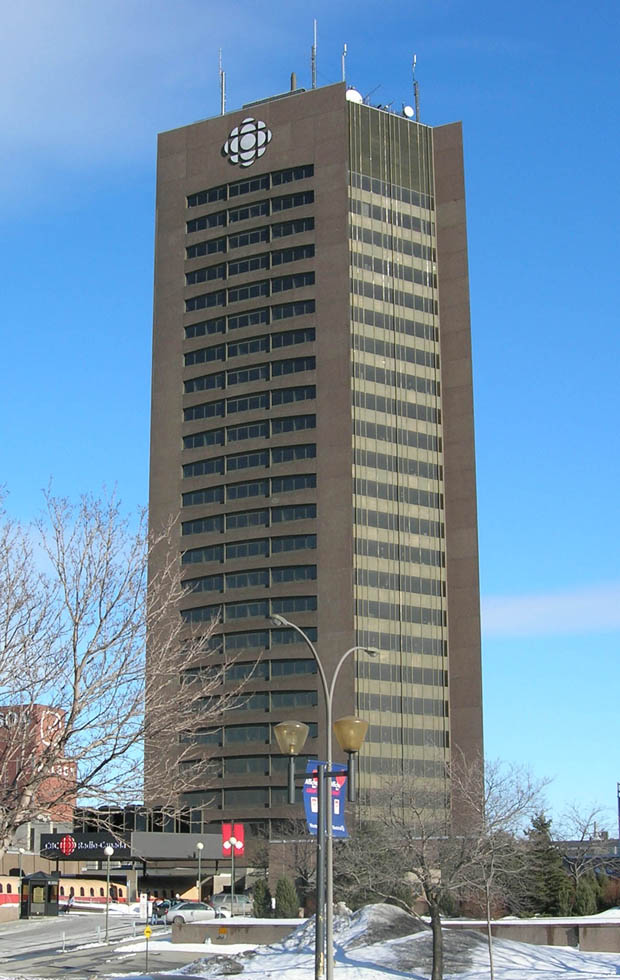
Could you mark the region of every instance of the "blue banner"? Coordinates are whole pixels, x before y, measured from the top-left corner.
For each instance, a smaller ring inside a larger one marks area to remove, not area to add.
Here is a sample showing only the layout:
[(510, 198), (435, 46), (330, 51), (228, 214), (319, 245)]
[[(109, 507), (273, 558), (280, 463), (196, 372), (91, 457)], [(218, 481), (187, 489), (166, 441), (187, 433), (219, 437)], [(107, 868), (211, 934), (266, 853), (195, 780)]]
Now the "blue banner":
[[(348, 837), (345, 821), (345, 807), (347, 776), (347, 769), (346, 765), (332, 763), (332, 776), (327, 781), (331, 786), (332, 814), (332, 837), (343, 838)], [(319, 763), (316, 759), (307, 761), (306, 776), (303, 789), (303, 796), (306, 819), (309, 833), (316, 835), (318, 822), (318, 768)]]

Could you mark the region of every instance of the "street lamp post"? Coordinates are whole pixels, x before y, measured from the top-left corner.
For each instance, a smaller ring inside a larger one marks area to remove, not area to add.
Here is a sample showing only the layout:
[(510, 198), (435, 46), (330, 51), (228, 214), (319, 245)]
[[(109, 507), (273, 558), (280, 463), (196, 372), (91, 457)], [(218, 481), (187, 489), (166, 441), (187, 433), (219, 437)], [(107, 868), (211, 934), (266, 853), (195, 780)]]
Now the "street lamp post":
[(20, 887), (20, 893), (21, 891), (21, 881), (23, 874), (22, 864), (23, 856), (25, 852), (25, 847), (19, 847), (18, 852), (19, 871)]
[[(343, 654), (336, 665), (330, 684), (316, 649), (306, 633), (297, 625), (277, 613), (269, 618), (274, 625), (290, 628), (297, 632), (311, 652), (316, 662), (324, 694), (326, 727), (326, 759), (325, 774), (327, 791), (324, 795), (326, 804), (324, 817), (325, 823), (325, 912), (326, 980), (333, 980), (334, 961), (333, 956), (333, 814), (331, 786), (333, 755), (332, 748), (332, 715), (334, 690), (342, 665), (351, 654), (359, 651), (375, 657), (381, 653), (377, 649), (358, 645), (352, 647)], [(316, 924), (316, 952), (315, 973), (317, 977), (323, 975), (320, 963), (322, 951), (320, 944), (320, 923), (322, 896), (318, 892), (317, 899)], [(321, 825), (321, 814), (319, 813), (319, 822), (318, 831)], [(317, 878), (320, 871), (317, 865)]]
[(110, 889), (110, 859), (114, 852), (114, 848), (108, 844), (104, 849), (104, 853), (106, 857), (106, 899), (105, 922), (105, 942), (108, 943), (109, 939), (109, 911)]
[(200, 841), (196, 843), (196, 848), (198, 856), (198, 878), (197, 882), (198, 898), (199, 902), (202, 897), (201, 888), (201, 884), (202, 880), (201, 875), (201, 864), (202, 852), (204, 848), (204, 843)]

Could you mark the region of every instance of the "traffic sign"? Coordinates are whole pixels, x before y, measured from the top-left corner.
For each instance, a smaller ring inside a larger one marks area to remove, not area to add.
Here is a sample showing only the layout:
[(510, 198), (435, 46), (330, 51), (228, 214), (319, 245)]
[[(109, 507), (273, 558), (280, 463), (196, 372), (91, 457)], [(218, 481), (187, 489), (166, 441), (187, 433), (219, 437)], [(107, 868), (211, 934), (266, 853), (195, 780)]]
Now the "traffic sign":
[(144, 930), (144, 935), (147, 939), (147, 940), (151, 937), (152, 933), (152, 929), (148, 924)]

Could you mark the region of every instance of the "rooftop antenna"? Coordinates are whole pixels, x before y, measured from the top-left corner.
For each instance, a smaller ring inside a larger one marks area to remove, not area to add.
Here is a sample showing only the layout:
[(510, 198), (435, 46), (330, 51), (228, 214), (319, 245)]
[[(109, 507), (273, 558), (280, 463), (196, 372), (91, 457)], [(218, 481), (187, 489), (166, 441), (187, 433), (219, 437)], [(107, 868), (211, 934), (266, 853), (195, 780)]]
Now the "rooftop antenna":
[(413, 88), (415, 112), (415, 121), (420, 122), (419, 84), (415, 77), (416, 63), (417, 57), (414, 53), (412, 64)]
[(347, 45), (345, 42), (343, 46), (342, 59), (342, 81), (345, 82), (346, 80), (345, 61), (347, 53)]
[(220, 91), (220, 107), (221, 115), (224, 115), (226, 110), (226, 77), (225, 72), (222, 67), (222, 51), (220, 47), (219, 52), (219, 69)]
[(317, 21), (315, 18), (313, 24), (313, 41), (311, 57), (312, 87), (315, 90), (317, 86)]

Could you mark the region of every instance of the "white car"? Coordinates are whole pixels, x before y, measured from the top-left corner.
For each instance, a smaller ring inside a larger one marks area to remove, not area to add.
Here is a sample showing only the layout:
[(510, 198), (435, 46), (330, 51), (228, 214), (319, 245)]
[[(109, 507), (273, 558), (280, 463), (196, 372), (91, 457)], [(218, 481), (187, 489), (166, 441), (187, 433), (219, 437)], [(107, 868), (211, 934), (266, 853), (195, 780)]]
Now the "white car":
[(216, 918), (216, 912), (213, 906), (205, 902), (191, 901), (181, 901), (172, 906), (166, 914), (165, 919), (166, 923), (170, 923), (183, 924), (189, 922), (206, 921)]
[[(234, 895), (234, 915), (239, 916), (253, 916), (253, 898), (249, 895), (242, 893)], [(218, 893), (212, 897), (212, 903), (219, 917), (230, 917), (231, 913), (231, 895), (227, 893)]]

